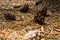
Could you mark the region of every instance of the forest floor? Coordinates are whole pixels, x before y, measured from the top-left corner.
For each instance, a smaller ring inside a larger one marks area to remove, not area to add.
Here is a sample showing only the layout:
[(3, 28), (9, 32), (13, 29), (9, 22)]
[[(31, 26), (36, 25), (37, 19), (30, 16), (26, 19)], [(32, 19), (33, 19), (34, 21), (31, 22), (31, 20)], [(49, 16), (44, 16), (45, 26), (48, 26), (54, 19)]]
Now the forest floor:
[[(28, 10), (30, 11), (26, 13), (23, 13), (18, 10), (20, 9), (18, 8), (13, 8), (14, 6), (25, 5), (23, 4), (27, 3), (31, 6), (32, 6), (32, 7), (31, 7), (29, 8), (34, 8), (34, 4), (33, 6), (32, 5), (33, 4), (35, 3), (35, 1), (31, 1), (30, 3), (30, 1), (18, 0), (17, 1), (15, 0), (9, 1), (5, 0), (1, 0), (0, 3), (0, 40), (60, 40), (60, 11), (52, 13), (53, 12), (47, 11), (47, 14), (51, 15), (50, 16), (45, 18), (45, 21), (46, 25), (41, 25), (37, 23), (33, 22), (35, 21), (33, 20), (35, 15), (34, 16), (35, 11)], [(7, 21), (4, 16), (5, 13), (13, 13), (11, 14), (15, 15), (16, 19), (15, 21)], [(6, 9), (7, 9), (7, 10), (6, 11)]]

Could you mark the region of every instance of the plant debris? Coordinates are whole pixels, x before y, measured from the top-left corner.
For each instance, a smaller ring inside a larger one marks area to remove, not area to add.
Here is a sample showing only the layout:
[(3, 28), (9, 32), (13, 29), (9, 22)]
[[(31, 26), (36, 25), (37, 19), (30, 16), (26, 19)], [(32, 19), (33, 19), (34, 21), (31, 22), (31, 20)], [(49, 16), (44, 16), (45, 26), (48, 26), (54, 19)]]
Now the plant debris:
[(0, 40), (60, 40), (60, 0), (0, 0)]

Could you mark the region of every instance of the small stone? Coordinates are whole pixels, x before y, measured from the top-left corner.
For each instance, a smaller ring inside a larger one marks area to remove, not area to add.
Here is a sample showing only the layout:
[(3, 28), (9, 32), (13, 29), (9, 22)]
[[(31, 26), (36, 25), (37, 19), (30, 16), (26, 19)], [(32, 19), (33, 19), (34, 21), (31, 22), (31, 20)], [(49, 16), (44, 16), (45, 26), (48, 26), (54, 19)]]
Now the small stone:
[(24, 13), (28, 12), (29, 8), (29, 5), (25, 4), (20, 10), (20, 12)]
[(41, 25), (45, 25), (44, 21), (44, 17), (42, 18), (38, 17), (40, 16), (35, 16), (34, 18), (34, 22), (37, 23)]
[(16, 20), (16, 19), (15, 15), (10, 14), (12, 13), (7, 13), (5, 14), (4, 15), (5, 19), (8, 20)]

